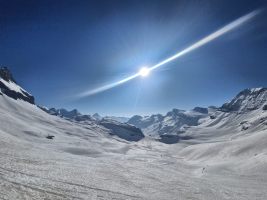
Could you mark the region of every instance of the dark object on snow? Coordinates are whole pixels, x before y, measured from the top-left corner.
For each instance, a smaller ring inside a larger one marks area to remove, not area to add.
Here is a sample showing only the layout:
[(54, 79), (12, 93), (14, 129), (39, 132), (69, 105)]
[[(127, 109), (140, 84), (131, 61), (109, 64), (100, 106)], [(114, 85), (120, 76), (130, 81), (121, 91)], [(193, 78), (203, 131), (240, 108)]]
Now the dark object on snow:
[(267, 109), (267, 104), (263, 106), (263, 110), (266, 111)]
[(158, 141), (166, 144), (173, 144), (177, 143), (182, 140), (187, 140), (194, 139), (190, 136), (184, 136), (178, 135), (174, 135), (164, 134), (166, 135), (161, 135), (159, 140), (158, 138)]
[(211, 114), (210, 119), (215, 119), (216, 118), (213, 114), (212, 116)]
[(244, 131), (248, 129), (250, 127), (243, 125), (245, 126), (242, 126), (241, 130)]
[(49, 135), (45, 138), (50, 139), (52, 139), (56, 136)]

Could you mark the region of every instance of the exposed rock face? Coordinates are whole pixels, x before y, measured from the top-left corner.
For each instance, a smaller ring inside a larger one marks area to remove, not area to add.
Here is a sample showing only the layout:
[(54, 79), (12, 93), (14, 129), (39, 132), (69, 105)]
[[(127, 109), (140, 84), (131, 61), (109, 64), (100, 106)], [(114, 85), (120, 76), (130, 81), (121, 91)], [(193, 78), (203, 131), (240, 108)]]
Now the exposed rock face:
[(205, 114), (208, 114), (208, 108), (196, 107), (193, 109), (193, 111)]
[(64, 117), (72, 119), (70, 118), (74, 118), (81, 115), (77, 109), (72, 109), (74, 110), (69, 111), (65, 109), (59, 109), (58, 111), (59, 115)]
[(105, 119), (101, 120), (100, 123), (98, 123), (111, 131), (110, 134), (112, 135), (116, 135), (121, 138), (130, 141), (138, 141), (145, 137), (141, 130), (138, 128), (137, 128), (134, 126), (124, 123), (122, 123), (115, 121)]
[(11, 73), (8, 69), (7, 67), (1, 67), (0, 70), (0, 93), (4, 94), (16, 100), (19, 99), (21, 99), (28, 102), (32, 104), (34, 104), (34, 97), (27, 92), (18, 85), (17, 84), (13, 77)]
[(74, 120), (79, 122), (88, 121), (95, 121), (95, 120), (92, 116), (88, 115), (78, 115), (73, 118)]
[(7, 67), (0, 67), (0, 77), (4, 79), (6, 81), (11, 81), (15, 83), (16, 83), (16, 82), (13, 77), (11, 73), (8, 69)]
[(225, 112), (233, 112), (231, 111), (245, 112), (258, 109), (262, 107), (266, 104), (267, 98), (267, 88), (253, 88), (251, 89), (246, 89), (242, 91), (234, 98), (229, 102), (222, 105), (222, 106), (220, 109)]
[(61, 109), (51, 108), (49, 109), (45, 107), (39, 106), (40, 109), (41, 107), (41, 109), (49, 114), (58, 116), (70, 119), (75, 119), (77, 117), (84, 116), (76, 109), (74, 109), (70, 111), (67, 110), (62, 108)]

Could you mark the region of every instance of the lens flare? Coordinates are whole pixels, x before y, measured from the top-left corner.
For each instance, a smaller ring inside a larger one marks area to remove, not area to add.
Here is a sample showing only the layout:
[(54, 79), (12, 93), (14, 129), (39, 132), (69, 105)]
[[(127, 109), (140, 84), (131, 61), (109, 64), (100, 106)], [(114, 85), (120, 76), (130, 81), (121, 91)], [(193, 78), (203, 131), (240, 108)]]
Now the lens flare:
[(140, 69), (141, 70), (137, 73), (124, 79), (108, 84), (98, 88), (87, 91), (84, 92), (78, 95), (78, 97), (83, 97), (93, 95), (107, 90), (120, 85), (131, 80), (136, 78), (140, 76), (144, 77), (149, 75), (150, 72), (186, 54), (214, 40), (219, 37), (236, 28), (240, 26), (251, 19), (257, 15), (262, 11), (260, 10), (255, 10), (237, 19), (221, 28), (207, 36), (181, 51), (168, 58), (149, 68), (144, 67)]
[(150, 71), (150, 69), (146, 67), (142, 67), (139, 72), (139, 75), (143, 77), (145, 77), (149, 75)]

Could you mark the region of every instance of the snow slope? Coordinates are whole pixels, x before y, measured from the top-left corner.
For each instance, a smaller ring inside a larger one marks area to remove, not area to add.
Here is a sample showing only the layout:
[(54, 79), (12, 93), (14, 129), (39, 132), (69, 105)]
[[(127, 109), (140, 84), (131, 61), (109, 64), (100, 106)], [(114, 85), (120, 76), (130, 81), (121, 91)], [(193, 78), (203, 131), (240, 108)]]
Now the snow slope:
[[(262, 92), (256, 96), (264, 100), (260, 101), (248, 95), (244, 100), (250, 104), (254, 101), (261, 102), (255, 109), (243, 111), (244, 106), (236, 111), (212, 108), (207, 111), (198, 109), (189, 112), (185, 111), (174, 111), (163, 117), (169, 125), (175, 120), (174, 125), (180, 126), (177, 119), (184, 120), (188, 118), (199, 118), (196, 125), (191, 125), (178, 135), (191, 139), (182, 140), (174, 144), (166, 144), (149, 137), (133, 142), (109, 133), (130, 134), (138, 132), (135, 127), (105, 119), (98, 124), (93, 120), (71, 120), (48, 114), (35, 105), (22, 99), (15, 99), (3, 93), (0, 97), (0, 199), (92, 199), (107, 200), (122, 199), (154, 199), (168, 200), (185, 199), (201, 199), (205, 200), (224, 199), (266, 199), (267, 177), (267, 112), (264, 107), (266, 99)], [(154, 121), (159, 120), (160, 116), (154, 115)], [(46, 139), (48, 135), (56, 136), (52, 139)], [(167, 129), (172, 131), (174, 127)]]
[[(209, 130), (211, 123), (208, 119), (206, 125), (197, 130), (200, 135), (192, 140), (193, 145), (183, 141), (172, 145), (164, 144), (148, 138), (135, 142), (130, 142), (108, 135), (106, 129), (94, 123), (84, 124), (63, 119), (57, 116), (50, 115), (33, 105), (21, 100), (15, 100), (5, 96), (0, 96), (0, 181), (0, 199), (135, 199), (229, 199), (265, 199), (266, 195), (267, 179), (266, 165), (267, 158), (266, 131), (259, 125), (251, 128), (252, 132), (242, 131), (237, 127), (219, 130), (217, 135), (217, 130), (222, 124), (232, 121), (219, 123)], [(46, 135), (55, 135), (53, 140), (46, 139)], [(227, 116), (216, 116), (223, 118)], [(242, 121), (243, 117), (237, 120)], [(227, 131), (222, 135), (223, 130)]]

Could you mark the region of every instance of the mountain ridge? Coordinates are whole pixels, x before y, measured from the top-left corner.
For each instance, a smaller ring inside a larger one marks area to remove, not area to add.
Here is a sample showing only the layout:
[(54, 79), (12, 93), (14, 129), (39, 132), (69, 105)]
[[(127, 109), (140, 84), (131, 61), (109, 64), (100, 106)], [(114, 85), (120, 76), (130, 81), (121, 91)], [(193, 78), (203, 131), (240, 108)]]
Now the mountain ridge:
[(17, 84), (13, 77), (11, 72), (10, 71), (7, 67), (0, 67), (0, 89), (1, 93), (0, 94), (4, 94), (16, 100), (17, 99), (21, 99), (30, 103), (33, 104), (35, 103), (34, 96), (33, 96)]

